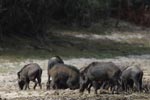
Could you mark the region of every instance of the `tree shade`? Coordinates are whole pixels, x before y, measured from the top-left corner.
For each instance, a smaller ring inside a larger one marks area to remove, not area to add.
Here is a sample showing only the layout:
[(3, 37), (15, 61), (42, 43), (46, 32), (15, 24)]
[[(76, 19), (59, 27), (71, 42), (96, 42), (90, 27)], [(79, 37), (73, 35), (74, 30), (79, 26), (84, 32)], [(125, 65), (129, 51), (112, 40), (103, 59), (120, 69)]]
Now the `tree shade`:
[(0, 39), (1, 41), (3, 36), (10, 36), (14, 35), (21, 36), (38, 37), (44, 35), (45, 33), (46, 28), (48, 24), (57, 21), (59, 24), (64, 25), (72, 25), (76, 24), (78, 26), (87, 27), (91, 25), (91, 23), (96, 22), (101, 19), (105, 19), (111, 17), (113, 17), (133, 22), (137, 24), (149, 26), (150, 24), (150, 1), (148, 0), (0, 0)]

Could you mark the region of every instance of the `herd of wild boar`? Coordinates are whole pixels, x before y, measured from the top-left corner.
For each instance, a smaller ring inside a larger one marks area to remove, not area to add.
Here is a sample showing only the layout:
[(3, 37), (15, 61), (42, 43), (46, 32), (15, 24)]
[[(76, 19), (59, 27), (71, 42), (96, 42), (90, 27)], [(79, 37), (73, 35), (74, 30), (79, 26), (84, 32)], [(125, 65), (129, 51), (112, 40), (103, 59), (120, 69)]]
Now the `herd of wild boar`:
[[(52, 89), (66, 89), (68, 88), (72, 90), (77, 89), (82, 93), (86, 90), (90, 93), (90, 90), (92, 86), (94, 89), (94, 93), (97, 94), (97, 90), (100, 89), (105, 89), (109, 90), (113, 93), (125, 92), (132, 91), (139, 91), (137, 92), (147, 91), (147, 93), (150, 89), (149, 85), (147, 84), (142, 83), (143, 73), (143, 71), (137, 66), (129, 66), (124, 68), (116, 65), (112, 62), (94, 62), (90, 63), (87, 67), (82, 67), (80, 70), (75, 67), (70, 65), (64, 64), (63, 60), (58, 56), (56, 56), (51, 58), (48, 62), (48, 66), (47, 70), (48, 78), (46, 85), (47, 90)], [(26, 65), (17, 73), (18, 77), (18, 83), (19, 87), (22, 91), (24, 89), (26, 90), (27, 88), (30, 89), (29, 86), (30, 81), (33, 81), (35, 84), (33, 88), (35, 89), (38, 84), (42, 89), (41, 80), (42, 70), (38, 64), (34, 63), (31, 63)]]

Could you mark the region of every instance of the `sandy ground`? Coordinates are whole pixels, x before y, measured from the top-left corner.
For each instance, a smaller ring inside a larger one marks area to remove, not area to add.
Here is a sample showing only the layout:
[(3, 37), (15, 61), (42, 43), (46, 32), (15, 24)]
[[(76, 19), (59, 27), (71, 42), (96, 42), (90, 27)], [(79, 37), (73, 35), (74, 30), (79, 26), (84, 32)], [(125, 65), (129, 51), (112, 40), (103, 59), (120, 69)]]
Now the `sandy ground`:
[[(47, 70), (47, 64), (48, 60), (47, 60), (27, 59), (23, 61), (12, 61), (1, 59), (0, 60), (0, 69), (4, 69), (5, 66), (5, 70), (1, 70), (0, 77), (0, 96), (2, 99), (15, 100), (150, 100), (150, 94), (146, 93), (140, 93), (120, 94), (110, 94), (109, 92), (99, 91), (100, 93), (97, 95), (94, 94), (92, 90), (92, 93), (90, 94), (89, 95), (86, 91), (84, 94), (80, 94), (79, 91), (80, 90), (68, 90), (70, 89), (62, 90), (51, 90), (47, 91), (46, 89), (47, 73), (46, 68)], [(90, 63), (94, 61), (105, 62), (111, 61), (120, 66), (128, 66), (139, 65), (144, 72), (144, 76), (143, 81), (146, 80), (150, 80), (150, 55), (142, 55), (140, 56), (134, 56), (122, 57), (118, 57), (110, 59), (102, 59), (88, 58), (68, 59), (64, 59), (64, 62), (67, 64), (73, 65), (79, 68), (86, 66)], [(32, 90), (33, 84), (31, 81), (30, 88), (32, 89), (25, 91), (20, 91), (17, 84), (17, 76), (16, 74), (24, 64), (30, 63), (31, 62), (38, 63), (42, 68), (43, 69), (42, 80), (42, 90), (40, 90), (38, 86), (36, 90)]]

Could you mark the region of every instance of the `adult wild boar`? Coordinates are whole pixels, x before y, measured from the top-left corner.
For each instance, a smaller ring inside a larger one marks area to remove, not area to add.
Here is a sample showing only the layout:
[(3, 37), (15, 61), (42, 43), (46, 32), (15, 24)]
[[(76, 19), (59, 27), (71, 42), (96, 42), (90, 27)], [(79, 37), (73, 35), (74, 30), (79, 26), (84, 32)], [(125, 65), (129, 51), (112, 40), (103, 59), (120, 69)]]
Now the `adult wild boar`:
[(121, 72), (121, 71), (114, 63), (110, 62), (93, 62), (90, 64), (85, 68), (81, 70), (80, 71), (80, 92), (84, 92), (84, 90), (90, 85), (88, 84), (92, 84), (92, 86), (93, 86), (95, 90), (95, 94), (97, 94), (97, 90), (99, 86), (98, 87), (98, 83), (104, 82), (108, 82), (106, 81), (113, 83), (113, 85), (119, 85), (120, 78)]
[(20, 89), (23, 90), (23, 89), (25, 85), (25, 91), (27, 88), (30, 89), (29, 86), (30, 81), (31, 81), (35, 82), (34, 89), (36, 88), (37, 84), (38, 83), (40, 87), (41, 88), (42, 88), (41, 84), (41, 80), (42, 70), (39, 65), (35, 63), (33, 63), (25, 65), (17, 74), (18, 76), (18, 84)]
[(51, 85), (53, 89), (61, 89), (66, 88), (75, 89), (79, 88), (79, 71), (76, 67), (64, 64), (56, 64), (47, 72), (49, 72), (49, 76), (52, 78)]
[(122, 72), (121, 78), (122, 82), (122, 86), (123, 90), (127, 91), (127, 90), (130, 88), (128, 87), (133, 88), (134, 83), (135, 85), (137, 90), (140, 91), (142, 90), (142, 84), (143, 72), (140, 67), (136, 66), (132, 66), (134, 67), (129, 67)]
[(63, 60), (58, 56), (53, 56), (55, 57), (50, 58), (48, 62), (47, 74), (48, 74), (47, 88), (48, 89), (50, 89), (50, 84), (51, 80), (50, 77), (51, 79), (49, 72), (49, 71), (54, 65), (59, 63), (64, 64)]
[(50, 58), (48, 62), (48, 69), (50, 69), (56, 64), (60, 63), (64, 64), (63, 60), (58, 56), (53, 56), (55, 57)]

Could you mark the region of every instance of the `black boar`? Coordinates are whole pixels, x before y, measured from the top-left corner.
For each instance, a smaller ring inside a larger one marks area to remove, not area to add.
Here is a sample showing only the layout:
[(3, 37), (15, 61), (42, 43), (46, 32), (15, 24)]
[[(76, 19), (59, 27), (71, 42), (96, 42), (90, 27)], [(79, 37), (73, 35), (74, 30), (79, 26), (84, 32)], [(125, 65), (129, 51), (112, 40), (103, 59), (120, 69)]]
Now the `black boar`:
[(48, 62), (48, 69), (50, 69), (56, 64), (60, 63), (64, 64), (63, 60), (58, 56), (53, 56), (55, 57), (50, 58)]
[(119, 85), (120, 78), (121, 72), (121, 71), (114, 63), (110, 62), (93, 62), (90, 64), (85, 68), (81, 70), (80, 71), (80, 92), (84, 92), (84, 88), (85, 89), (87, 88), (89, 84), (93, 84), (91, 85), (93, 86), (95, 90), (95, 94), (97, 94), (97, 90), (99, 86), (97, 85), (100, 83), (110, 82), (114, 84), (112, 85)]
[[(30, 89), (29, 86), (29, 82), (31, 81), (35, 82), (34, 89), (36, 88), (37, 84), (38, 83), (40, 87), (41, 88), (42, 88), (41, 84), (41, 80), (42, 70), (39, 65), (35, 63), (33, 63), (25, 65), (17, 74), (18, 76), (18, 84), (20, 89), (23, 90), (23, 89), (25, 85), (25, 91), (27, 88)], [(37, 82), (36, 80), (37, 78)]]
[(50, 82), (51, 82), (50, 78), (49, 74), (50, 76), (49, 71), (54, 65), (59, 63), (64, 64), (63, 60), (58, 56), (56, 56), (52, 57), (50, 60), (49, 58), (47, 71), (48, 76), (47, 87), (47, 89), (50, 89)]
[(142, 89), (142, 83), (143, 71), (139, 68), (141, 67), (135, 66), (131, 67), (129, 67), (122, 72), (121, 78), (122, 82), (122, 86), (123, 90), (127, 91), (129, 88), (133, 88), (134, 83), (135, 83), (136, 89), (139, 91), (143, 90)]

